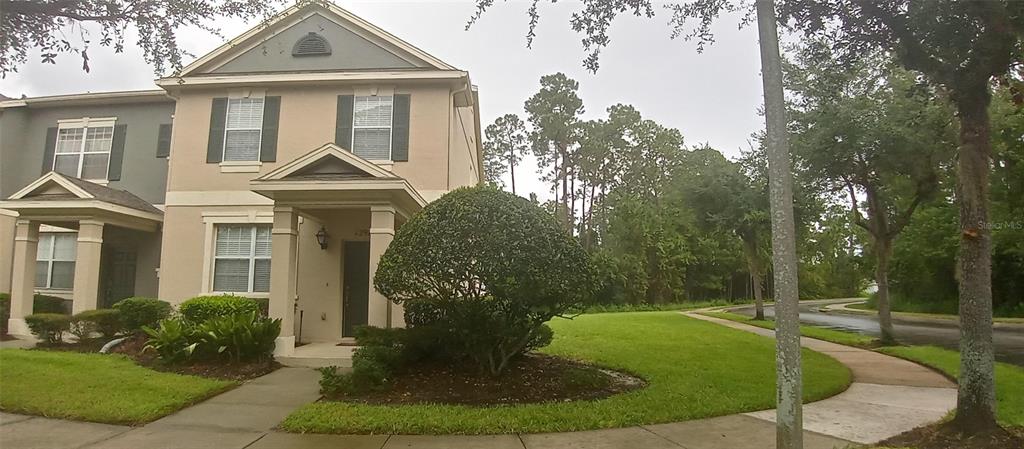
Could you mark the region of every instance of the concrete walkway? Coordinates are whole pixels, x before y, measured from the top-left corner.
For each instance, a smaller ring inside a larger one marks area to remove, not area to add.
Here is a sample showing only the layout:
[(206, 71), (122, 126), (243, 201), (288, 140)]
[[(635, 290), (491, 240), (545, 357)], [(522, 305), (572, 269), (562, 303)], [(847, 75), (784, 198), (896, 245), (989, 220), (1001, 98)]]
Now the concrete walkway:
[[(357, 435), (314, 435), (280, 433), (271, 429), (294, 409), (318, 398), (318, 372), (301, 368), (284, 368), (202, 403), (139, 428), (55, 420), (0, 413), (0, 446), (4, 449), (124, 449), (147, 448), (273, 449), (280, 448), (309, 449), (525, 449), (770, 449), (775, 447), (774, 410), (682, 422), (592, 431), (541, 434), (468, 436)], [(922, 366), (875, 352), (804, 338), (802, 345), (831, 356), (850, 367), (855, 381), (849, 390), (833, 397), (804, 406), (805, 449), (838, 449), (871, 443), (942, 418), (956, 404), (955, 386), (943, 376)], [(687, 316), (771, 337), (774, 331), (687, 312)]]

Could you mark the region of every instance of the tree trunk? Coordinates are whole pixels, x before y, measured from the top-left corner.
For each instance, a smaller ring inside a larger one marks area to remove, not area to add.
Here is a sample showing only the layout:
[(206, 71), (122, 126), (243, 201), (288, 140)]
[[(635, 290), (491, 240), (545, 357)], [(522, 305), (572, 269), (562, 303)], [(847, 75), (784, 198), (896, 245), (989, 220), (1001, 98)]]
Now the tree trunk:
[(875, 237), (875, 243), (876, 263), (875, 278), (878, 289), (876, 295), (879, 321), (881, 333), (881, 341), (888, 346), (896, 343), (891, 316), (891, 306), (889, 294), (888, 270), (892, 252), (892, 240), (884, 237)]
[(514, 170), (515, 164), (515, 159), (514, 155), (513, 150), (510, 149), (509, 165), (511, 182), (512, 194), (516, 195), (515, 175)]
[(866, 181), (861, 184), (865, 189), (869, 217), (868, 218), (869, 233), (872, 239), (876, 260), (875, 279), (878, 290), (876, 294), (879, 324), (881, 333), (881, 340), (883, 344), (891, 345), (896, 343), (891, 316), (891, 305), (889, 295), (888, 270), (892, 252), (892, 239), (886, 209), (883, 205), (877, 189), (872, 183)]
[(769, 186), (771, 213), (773, 272), (774, 279), (777, 353), (776, 359), (777, 381), (777, 449), (803, 449), (802, 421), (802, 382), (798, 300), (798, 271), (796, 250), (791, 167), (787, 131), (787, 125), (776, 17), (773, 0), (756, 0), (756, 5), (765, 107)]
[(960, 245), (959, 258), (961, 277), (959, 285), (959, 315), (961, 332), (960, 349), (961, 354), (957, 409), (955, 423), (960, 429), (973, 434), (996, 428), (993, 338), (992, 328), (991, 240), (988, 212), (988, 198), (990, 162), (990, 125), (987, 110), (990, 100), (987, 83), (981, 83), (955, 99), (960, 119), (960, 145), (958, 149), (958, 169), (957, 192), (960, 214)]
[(763, 284), (761, 272), (760, 262), (757, 257), (756, 242), (752, 241), (752, 237), (741, 238), (744, 249), (745, 256), (747, 260), (748, 269), (752, 282), (752, 289), (755, 302), (755, 320), (765, 320), (764, 311), (762, 286)]

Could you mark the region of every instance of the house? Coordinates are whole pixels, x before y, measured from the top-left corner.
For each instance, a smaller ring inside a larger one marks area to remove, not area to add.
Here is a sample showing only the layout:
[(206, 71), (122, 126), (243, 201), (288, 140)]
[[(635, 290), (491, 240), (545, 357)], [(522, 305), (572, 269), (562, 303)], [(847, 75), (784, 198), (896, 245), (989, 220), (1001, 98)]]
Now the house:
[(11, 333), (27, 334), (23, 317), (31, 312), (33, 291), (68, 297), (75, 311), (107, 306), (127, 296), (155, 296), (175, 304), (197, 295), (223, 293), (269, 299), (270, 316), (284, 320), (277, 354), (291, 354), (300, 331), (303, 341), (337, 342), (351, 336), (354, 325), (403, 326), (403, 311), (371, 287), (378, 260), (404, 222), (431, 201), (453, 189), (482, 182), (478, 95), (467, 74), (339, 7), (323, 2), (301, 2), (193, 62), (176, 76), (159, 79), (153, 91), (96, 93), (0, 101), (0, 272), (0, 291), (11, 291)]

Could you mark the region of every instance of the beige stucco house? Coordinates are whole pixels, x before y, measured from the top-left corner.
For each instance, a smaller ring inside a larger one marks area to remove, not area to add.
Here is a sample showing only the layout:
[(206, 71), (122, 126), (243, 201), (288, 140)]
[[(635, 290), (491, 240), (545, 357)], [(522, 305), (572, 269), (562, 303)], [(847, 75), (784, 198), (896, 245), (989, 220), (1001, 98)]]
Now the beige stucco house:
[[(284, 320), (277, 354), (291, 354), (299, 332), (303, 341), (336, 342), (351, 336), (354, 325), (402, 326), (403, 312), (371, 288), (377, 262), (400, 226), (429, 202), (458, 187), (480, 183), (481, 157), (478, 96), (468, 74), (336, 6), (315, 2), (296, 5), (193, 62), (178, 75), (157, 80), (157, 92), (93, 95), (81, 107), (172, 106), (170, 116), (117, 131), (129, 117), (111, 111), (101, 120), (90, 111), (64, 107), (34, 99), (0, 102), (0, 154), (39, 151), (41, 158), (24, 158), (33, 172), (42, 164), (44, 175), (13, 190), (0, 205), (0, 292), (8, 285), (12, 296), (11, 333), (26, 333), (22, 317), (30, 312), (32, 291), (55, 291), (39, 279), (53, 276), (54, 255), (74, 259), (72, 284), (63, 272), (56, 275), (76, 310), (95, 308), (112, 300), (102, 287), (111, 285), (107, 245), (112, 240), (133, 242), (134, 295), (155, 295), (174, 304), (201, 294), (225, 293), (269, 298), (271, 316)], [(118, 180), (103, 179), (87, 158), (106, 149), (108, 161), (143, 152), (155, 163), (139, 165), (138, 187), (118, 183), (134, 174), (130, 165), (117, 166)], [(20, 133), (46, 133), (43, 146), (25, 145)], [(5, 155), (0, 164), (3, 176), (21, 168)], [(80, 143), (75, 171), (63, 159)], [(11, 117), (41, 123), (31, 126), (5, 126)], [(149, 133), (148, 142), (127, 146), (124, 141)], [(149, 182), (161, 185), (160, 195), (144, 195)], [(63, 119), (85, 124), (65, 131)], [(35, 117), (49, 105), (45, 119)], [(156, 289), (145, 287), (151, 277)]]

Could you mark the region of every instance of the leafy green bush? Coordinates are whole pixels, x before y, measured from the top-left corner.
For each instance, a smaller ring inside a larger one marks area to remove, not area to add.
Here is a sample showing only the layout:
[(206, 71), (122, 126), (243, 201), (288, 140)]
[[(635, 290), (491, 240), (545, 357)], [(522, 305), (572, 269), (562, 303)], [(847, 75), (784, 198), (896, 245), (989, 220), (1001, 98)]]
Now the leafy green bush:
[(357, 343), (361, 346), (353, 354), (351, 373), (339, 373), (336, 367), (321, 368), (321, 393), (328, 395), (350, 395), (385, 389), (394, 372), (410, 362), (409, 344), (417, 335), (409, 329), (393, 328), (388, 329), (365, 326), (360, 326), (355, 331)]
[(279, 335), (281, 330), (281, 320), (262, 317), (256, 312), (244, 312), (208, 319), (198, 327), (198, 341), (201, 354), (208, 355), (226, 356), (231, 362), (254, 361), (262, 361), (272, 357), (276, 339)]
[(159, 300), (154, 298), (136, 297), (130, 297), (119, 301), (113, 305), (113, 309), (120, 311), (120, 318), (125, 330), (133, 332), (141, 330), (143, 326), (156, 327), (160, 321), (166, 318), (170, 315), (172, 308), (168, 302)]
[(198, 345), (196, 331), (194, 327), (184, 320), (179, 318), (169, 318), (160, 321), (159, 326), (155, 329), (145, 325), (141, 329), (150, 337), (144, 350), (153, 350), (164, 363), (171, 364), (183, 363), (190, 358)]
[(400, 228), (382, 258), (374, 279), (374, 286), (390, 300), (405, 305), (409, 327), (427, 326), (434, 328), (456, 353), (467, 356), (491, 374), (500, 374), (512, 360), (543, 340), (542, 325), (552, 318), (579, 311), (591, 302), (594, 281), (590, 262), (579, 242), (549, 213), (525, 199), (490, 187), (458, 188), (430, 204)]
[(201, 296), (190, 299), (182, 303), (179, 307), (179, 312), (184, 319), (194, 324), (201, 324), (212, 318), (222, 317), (231, 315), (251, 313), (260, 314), (260, 303), (250, 298), (231, 295), (219, 295), (217, 296)]
[(88, 337), (92, 332), (99, 332), (105, 338), (112, 338), (122, 331), (123, 329), (119, 311), (114, 309), (95, 309), (81, 312), (73, 316), (71, 320), (71, 327), (74, 334), (81, 340)]
[(66, 299), (54, 296), (39, 294), (35, 294), (33, 298), (33, 313), (38, 314), (46, 313), (67, 314), (67, 310), (65, 306), (65, 300)]
[(39, 339), (48, 343), (55, 344), (63, 341), (64, 332), (66, 332), (70, 329), (71, 317), (68, 315), (53, 313), (40, 313), (26, 316), (25, 321), (32, 333)]

